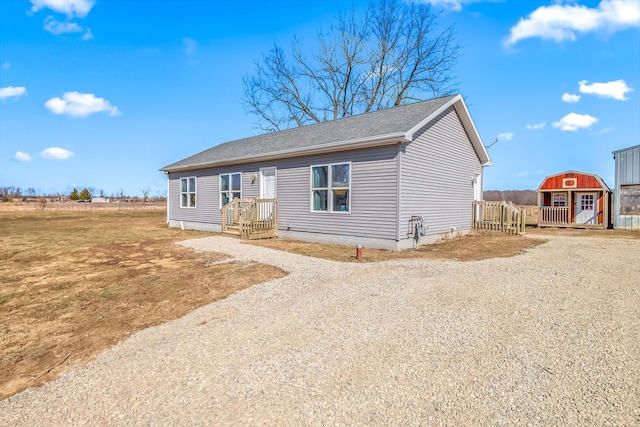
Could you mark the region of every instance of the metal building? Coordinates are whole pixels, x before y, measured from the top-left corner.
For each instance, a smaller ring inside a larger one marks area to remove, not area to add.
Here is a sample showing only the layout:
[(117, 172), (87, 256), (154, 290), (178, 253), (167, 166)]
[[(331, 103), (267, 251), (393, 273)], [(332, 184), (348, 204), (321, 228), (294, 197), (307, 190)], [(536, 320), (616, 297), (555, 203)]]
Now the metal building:
[(640, 145), (613, 151), (615, 162), (615, 181), (614, 204), (614, 228), (629, 229), (640, 229)]

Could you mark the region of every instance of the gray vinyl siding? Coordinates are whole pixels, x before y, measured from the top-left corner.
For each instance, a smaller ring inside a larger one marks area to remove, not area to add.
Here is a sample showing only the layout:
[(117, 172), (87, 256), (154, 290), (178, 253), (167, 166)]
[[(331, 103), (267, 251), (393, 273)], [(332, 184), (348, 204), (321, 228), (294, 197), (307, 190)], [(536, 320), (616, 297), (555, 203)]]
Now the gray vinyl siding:
[[(301, 157), (176, 173), (169, 173), (169, 220), (220, 225), (219, 189), (218, 174), (242, 172), (242, 197), (251, 198), (260, 196), (259, 169), (265, 167), (276, 167), (276, 196), (278, 200), (279, 229), (295, 232), (323, 232), (336, 235), (372, 237), (382, 239), (395, 240), (397, 235), (397, 148), (396, 144), (372, 148)], [(350, 213), (311, 212), (310, 166), (343, 162), (351, 162), (351, 206)], [(196, 209), (180, 208), (180, 177), (196, 176)], [(252, 185), (251, 178), (255, 173), (258, 177)]]
[[(169, 212), (168, 216), (169, 220), (219, 225), (221, 221), (219, 182), (219, 174), (234, 173), (241, 173), (241, 196), (248, 198), (259, 197), (259, 183), (258, 178), (252, 185), (251, 178), (254, 174), (258, 175), (259, 169), (252, 165), (238, 165), (221, 168), (210, 168), (193, 171), (169, 173), (169, 201), (168, 206)], [(196, 176), (196, 208), (180, 208), (180, 178)]]
[(400, 156), (401, 196), (399, 223), (399, 239), (407, 238), (409, 220), (412, 215), (423, 216), (428, 235), (467, 231), (471, 229), (472, 215), (473, 187), (472, 180), (475, 174), (482, 174), (482, 165), (467, 135), (457, 114), (453, 108), (449, 108), (424, 127), (413, 142), (407, 144)]
[[(320, 232), (348, 236), (363, 236), (395, 240), (397, 195), (396, 160), (396, 144), (381, 147), (281, 160), (273, 163), (277, 168), (277, 188), (279, 228), (297, 232)], [(311, 212), (310, 166), (343, 162), (351, 162), (351, 202), (350, 213)]]

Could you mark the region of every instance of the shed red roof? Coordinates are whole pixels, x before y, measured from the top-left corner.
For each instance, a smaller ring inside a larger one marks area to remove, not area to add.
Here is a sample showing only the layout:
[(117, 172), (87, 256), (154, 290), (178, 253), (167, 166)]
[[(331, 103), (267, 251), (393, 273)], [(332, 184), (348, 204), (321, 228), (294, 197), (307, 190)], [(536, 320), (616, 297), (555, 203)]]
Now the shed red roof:
[(598, 175), (574, 171), (568, 171), (562, 173), (546, 177), (538, 189), (538, 191), (571, 189), (575, 190), (588, 189), (601, 189), (607, 191), (611, 191), (601, 178)]

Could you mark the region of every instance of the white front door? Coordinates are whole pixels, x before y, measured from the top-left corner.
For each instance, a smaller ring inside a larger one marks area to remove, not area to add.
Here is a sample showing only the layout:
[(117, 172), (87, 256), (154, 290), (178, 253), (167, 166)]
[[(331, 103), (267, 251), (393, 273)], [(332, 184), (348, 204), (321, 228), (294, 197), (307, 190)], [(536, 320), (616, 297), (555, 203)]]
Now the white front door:
[(271, 199), (276, 198), (276, 168), (274, 167), (272, 168), (264, 168), (260, 170), (260, 198)]
[[(260, 199), (272, 199), (276, 198), (276, 167), (264, 168), (260, 169)], [(260, 203), (258, 211), (258, 220), (267, 220), (272, 219), (273, 209), (273, 204), (269, 203)]]
[(575, 201), (575, 224), (597, 224), (597, 217), (596, 213), (597, 197), (597, 193), (577, 193)]

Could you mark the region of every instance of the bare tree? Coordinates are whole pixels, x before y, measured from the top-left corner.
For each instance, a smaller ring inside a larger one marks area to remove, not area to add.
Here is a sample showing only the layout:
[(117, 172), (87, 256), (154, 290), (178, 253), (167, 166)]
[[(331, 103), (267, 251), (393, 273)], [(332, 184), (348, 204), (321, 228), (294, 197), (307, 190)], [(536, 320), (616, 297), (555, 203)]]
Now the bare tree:
[(149, 198), (149, 196), (151, 192), (151, 188), (147, 186), (139, 190), (142, 194), (143, 198), (143, 202), (147, 202)]
[(456, 40), (453, 26), (440, 30), (437, 25), (439, 14), (433, 11), (429, 4), (408, 3), (401, 0), (378, 0), (371, 2), (364, 16), (358, 16), (355, 10), (348, 12), (339, 11), (334, 24), (327, 33), (319, 33), (317, 49), (308, 56), (300, 40), (294, 39), (289, 56), (277, 45), (257, 63), (255, 75), (244, 77), (244, 103), (247, 110), (259, 117), (258, 127), (265, 131), (273, 131), (325, 121), (399, 105), (421, 99), (428, 95), (440, 96), (451, 92), (454, 85), (453, 68), (456, 63), (460, 47)]

